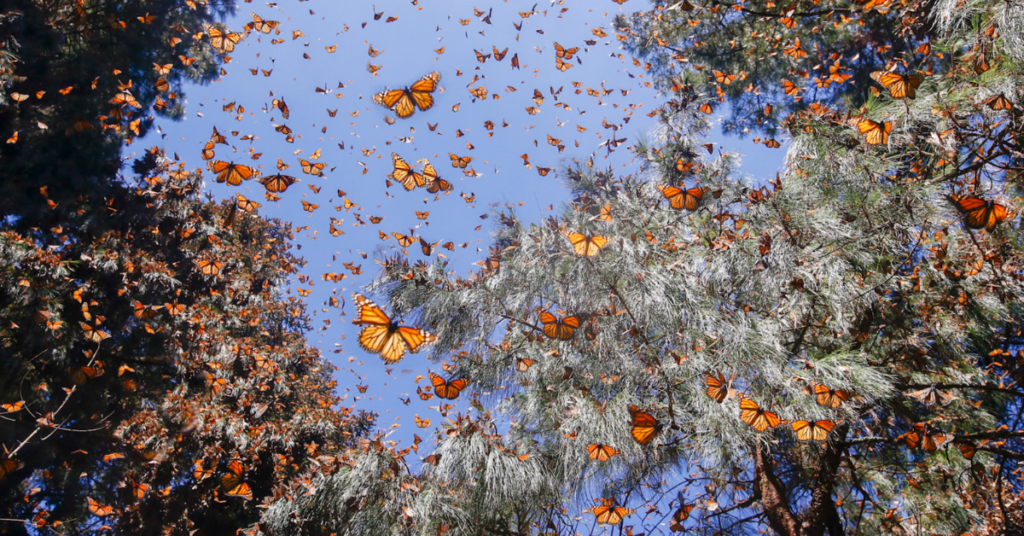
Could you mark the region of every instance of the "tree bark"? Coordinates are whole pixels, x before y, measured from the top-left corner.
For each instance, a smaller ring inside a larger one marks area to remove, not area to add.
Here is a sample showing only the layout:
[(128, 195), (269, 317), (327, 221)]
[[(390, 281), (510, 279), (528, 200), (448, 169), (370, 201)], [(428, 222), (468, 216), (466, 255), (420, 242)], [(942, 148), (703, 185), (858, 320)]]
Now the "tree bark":
[(772, 460), (765, 460), (764, 445), (759, 442), (755, 448), (755, 482), (761, 497), (761, 503), (766, 515), (770, 528), (781, 536), (802, 536), (800, 523), (791, 511), (785, 493), (785, 488), (783, 484), (775, 475)]

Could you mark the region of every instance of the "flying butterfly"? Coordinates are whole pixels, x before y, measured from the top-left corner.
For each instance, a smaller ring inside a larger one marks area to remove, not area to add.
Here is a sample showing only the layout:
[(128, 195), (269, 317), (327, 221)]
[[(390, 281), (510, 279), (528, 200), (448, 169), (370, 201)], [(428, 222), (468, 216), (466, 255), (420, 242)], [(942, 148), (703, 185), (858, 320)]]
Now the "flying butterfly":
[(232, 52), (241, 39), (241, 35), (230, 32), (226, 33), (223, 31), (216, 27), (209, 27), (208, 32), (212, 46), (224, 52)]
[(740, 402), (741, 413), (740, 418), (755, 428), (758, 432), (762, 432), (771, 427), (777, 426), (783, 422), (775, 413), (762, 409), (752, 400), (743, 397)]
[(896, 99), (914, 99), (916, 96), (916, 90), (924, 80), (924, 76), (919, 74), (904, 75), (892, 72), (880, 71), (875, 71), (870, 74), (871, 78), (884, 87), (889, 90), (891, 96)]
[(216, 182), (221, 183), (226, 183), (233, 186), (239, 186), (243, 180), (249, 180), (256, 176), (257, 172), (254, 168), (232, 162), (217, 161), (213, 161), (209, 163), (209, 168), (212, 172), (217, 174)]
[(1006, 207), (996, 203), (992, 200), (987, 200), (976, 197), (969, 197), (949, 196), (964, 217), (967, 227), (973, 229), (984, 229), (991, 231), (1000, 223), (1006, 220), (1010, 215)]
[(574, 55), (579, 51), (579, 47), (576, 47), (567, 49), (558, 43), (554, 42), (556, 57), (560, 59), (567, 60), (572, 59)]
[(432, 72), (408, 87), (394, 90), (386, 89), (373, 97), (373, 102), (389, 109), (396, 113), (401, 118), (407, 118), (413, 115), (417, 107), (422, 111), (426, 111), (434, 105), (434, 99), (432, 94), (437, 88), (441, 75), (436, 72)]
[(866, 135), (866, 142), (870, 145), (886, 145), (893, 125), (889, 122), (880, 123), (872, 120), (865, 119), (857, 122), (857, 127), (860, 133)]
[(267, 191), (275, 193), (283, 192), (298, 180), (294, 177), (280, 174), (274, 174), (266, 177), (260, 180)]
[(417, 353), (423, 345), (434, 342), (437, 337), (422, 329), (400, 325), (389, 318), (380, 307), (367, 298), (358, 294), (353, 294), (353, 299), (357, 308), (357, 317), (352, 324), (367, 326), (360, 331), (358, 338), (359, 345), (366, 351), (379, 353), (385, 363), (394, 363), (400, 361), (407, 350), (411, 353)]
[(573, 246), (576, 254), (581, 256), (590, 257), (595, 257), (607, 243), (608, 239), (599, 235), (588, 236), (577, 232), (567, 233), (569, 241)]
[(411, 191), (417, 187), (421, 187), (425, 185), (425, 179), (423, 175), (414, 171), (409, 164), (396, 153), (392, 153), (393, 170), (391, 175), (393, 179), (401, 183), (407, 191)]
[(809, 441), (813, 440), (823, 442), (827, 440), (828, 433), (835, 427), (836, 423), (832, 421), (825, 420), (813, 421), (804, 421), (800, 420), (792, 422), (792, 427), (799, 441)]
[(704, 187), (694, 187), (687, 190), (674, 186), (659, 186), (660, 189), (663, 194), (670, 202), (671, 207), (676, 210), (680, 210), (684, 208), (689, 211), (696, 210), (706, 190)]
[(561, 318), (547, 311), (542, 311), (540, 317), (545, 335), (552, 339), (568, 340), (573, 338), (575, 331), (580, 325), (579, 319), (575, 316), (570, 316)]
[(449, 154), (451, 161), (452, 167), (465, 169), (472, 161), (473, 157), (468, 156), (460, 157), (450, 152)]
[[(432, 164), (429, 161), (424, 164), (423, 172), (422, 174), (427, 186), (427, 191), (430, 193), (436, 193), (440, 191), (451, 191), (454, 187), (451, 183), (441, 178)], [(421, 215), (417, 210), (417, 216)], [(419, 219), (426, 219), (424, 217)]]
[(600, 505), (592, 508), (591, 512), (595, 515), (597, 523), (602, 524), (610, 524), (612, 525), (619, 524), (623, 521), (624, 517), (635, 512), (635, 510), (620, 506), (615, 505), (614, 499), (595, 499)]
[(507, 53), (508, 49), (507, 47), (502, 51), (499, 52), (496, 46), (492, 46), (494, 59), (501, 62)]
[(634, 405), (632, 405), (628, 408), (631, 415), (631, 433), (634, 439), (641, 444), (645, 445), (650, 443), (655, 436), (662, 430), (663, 425), (656, 420), (653, 416)]
[(458, 398), (462, 390), (468, 385), (468, 381), (464, 379), (447, 380), (430, 372), (430, 378), (433, 385), (435, 395), (440, 398), (450, 400)]
[(252, 499), (252, 493), (249, 485), (242, 480), (245, 472), (243, 465), (239, 460), (233, 460), (228, 467), (228, 472), (221, 476), (221, 488), (225, 491), (225, 495), (243, 497), (248, 499)]

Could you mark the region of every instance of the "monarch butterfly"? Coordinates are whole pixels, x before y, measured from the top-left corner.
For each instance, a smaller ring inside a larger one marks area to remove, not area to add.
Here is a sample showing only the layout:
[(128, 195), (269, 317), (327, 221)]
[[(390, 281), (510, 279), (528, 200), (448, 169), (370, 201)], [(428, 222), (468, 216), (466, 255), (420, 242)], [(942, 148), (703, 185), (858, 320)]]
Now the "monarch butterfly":
[(916, 90), (924, 80), (924, 76), (919, 74), (903, 75), (897, 73), (882, 71), (875, 71), (870, 74), (870, 77), (885, 88), (889, 90), (891, 96), (896, 99), (902, 99), (906, 98), (913, 99), (916, 97)]
[(215, 157), (215, 150), (214, 152), (215, 145), (214, 141), (210, 139), (206, 144), (203, 149), (201, 156), (203, 160), (210, 160)]
[(599, 444), (592, 444), (586, 447), (590, 460), (607, 461), (612, 457), (620, 452), (619, 450), (607, 445)]
[(947, 436), (938, 431), (929, 429), (924, 423), (918, 423), (913, 426), (913, 430), (904, 435), (904, 439), (910, 449), (916, 449), (920, 447), (930, 452), (934, 452), (947, 440)]
[(227, 183), (233, 186), (239, 186), (243, 180), (251, 180), (256, 174), (256, 170), (248, 166), (220, 161), (212, 161), (209, 166), (210, 170), (217, 174), (216, 182), (221, 183)]
[(491, 55), (490, 54), (486, 54), (486, 55), (474, 49), (477, 61), (480, 63), (484, 63), (489, 59)]
[(715, 376), (708, 374), (706, 377), (706, 382), (707, 386), (706, 391), (707, 395), (713, 399), (718, 403), (722, 403), (728, 396), (728, 386), (725, 377), (719, 371), (717, 379)]
[(441, 75), (436, 72), (431, 72), (407, 88), (392, 90), (386, 89), (373, 97), (373, 102), (394, 111), (401, 118), (407, 118), (413, 115), (417, 107), (422, 111), (426, 111), (434, 105), (434, 99), (432, 94), (437, 88)]
[(110, 337), (109, 333), (89, 325), (83, 322), (79, 322), (84, 332), (86, 340), (97, 343), (99, 343), (103, 340)]
[(985, 104), (993, 110), (1009, 110), (1013, 108), (1013, 103), (1002, 94), (998, 94), (984, 101)]
[(737, 77), (736, 75), (722, 73), (722, 72), (716, 70), (712, 72), (717, 83), (723, 83), (727, 85), (731, 84)]
[(367, 326), (359, 332), (358, 343), (366, 351), (379, 353), (385, 363), (394, 363), (400, 360), (407, 350), (411, 353), (417, 353), (422, 345), (434, 342), (437, 337), (422, 329), (399, 325), (388, 317), (379, 306), (367, 298), (358, 294), (353, 294), (353, 299), (357, 308), (357, 318), (353, 320), (354, 324)]
[(447, 381), (443, 378), (430, 372), (430, 378), (433, 385), (436, 396), (443, 399), (457, 399), (464, 388), (468, 385), (468, 381), (464, 379), (449, 380)]
[(414, 243), (416, 239), (414, 237), (402, 234), (403, 233), (393, 232), (392, 235), (398, 242), (401, 247), (407, 247)]
[(953, 402), (957, 397), (948, 394), (937, 389), (933, 386), (921, 390), (907, 393), (910, 396), (927, 405), (932, 405), (938, 402), (945, 406)]
[(89, 379), (99, 375), (103, 372), (97, 368), (89, 366), (83, 366), (81, 367), (77, 367), (71, 370), (71, 380), (76, 385), (82, 385)]
[(989, 231), (993, 230), (995, 226), (1007, 219), (1009, 214), (1005, 206), (997, 204), (991, 200), (986, 200), (976, 197), (963, 197), (951, 196), (950, 198), (964, 215), (966, 225), (972, 229), (980, 229), (984, 228)]
[(452, 153), (449, 153), (450, 159), (451, 159), (452, 167), (465, 169), (472, 161), (473, 157), (468, 156), (460, 157)]
[(499, 52), (496, 46), (492, 46), (494, 58), (497, 61), (502, 61), (507, 53), (508, 49), (507, 47), (502, 51)]
[[(440, 191), (451, 191), (454, 187), (451, 183), (441, 178), (431, 163), (428, 162), (424, 164), (423, 172), (423, 176), (427, 186), (427, 191), (430, 193), (436, 193)], [(421, 215), (417, 210), (417, 216)]]
[(556, 58), (556, 67), (560, 72), (564, 72), (571, 68), (572, 68), (572, 64), (564, 61), (560, 58)]
[(396, 181), (400, 182), (407, 191), (411, 191), (418, 186), (421, 187), (425, 185), (425, 180), (423, 175), (412, 170), (408, 163), (398, 155), (392, 152), (392, 160), (394, 168), (391, 175)]
[(580, 325), (579, 319), (575, 316), (569, 316), (564, 318), (560, 318), (546, 311), (542, 311), (540, 317), (545, 335), (553, 339), (567, 340), (573, 338), (575, 331)]
[(114, 513), (114, 508), (108, 505), (102, 505), (93, 499), (88, 497), (88, 505), (89, 511), (93, 514), (97, 516), (102, 517), (108, 516)]
[(976, 452), (976, 446), (972, 443), (959, 443), (958, 446), (962, 454), (965, 459), (969, 460), (973, 459)]
[(251, 490), (248, 484), (242, 481), (244, 473), (244, 468), (240, 461), (234, 460), (228, 465), (228, 472), (221, 477), (221, 485), (224, 490), (226, 495), (243, 497), (248, 499), (252, 499), (252, 495)]
[(218, 260), (200, 260), (195, 263), (199, 267), (199, 271), (203, 273), (204, 276), (215, 276), (220, 273), (220, 269), (224, 268), (224, 263)]
[(826, 441), (828, 433), (834, 428), (836, 423), (828, 420), (812, 421), (805, 421), (799, 420), (792, 423), (792, 427), (797, 436), (798, 440), (803, 441), (808, 441), (813, 440), (821, 442)]
[(12, 459), (1, 458), (0, 461), (0, 482), (9, 474), (19, 469), (24, 465), (20, 462)]
[(651, 442), (654, 437), (662, 430), (663, 426), (653, 416), (634, 405), (632, 405), (628, 408), (631, 415), (631, 433), (634, 439), (641, 444), (645, 445)]
[(282, 115), (285, 119), (289, 119), (290, 113), (289, 108), (283, 99), (276, 98), (272, 100), (272, 108), (277, 108), (281, 111)]
[(860, 133), (866, 135), (866, 142), (870, 145), (882, 145), (887, 144), (892, 126), (890, 122), (881, 123), (871, 120), (866, 119), (858, 122), (857, 127)]
[(694, 187), (687, 190), (674, 186), (660, 186), (659, 188), (663, 194), (670, 202), (672, 209), (680, 210), (684, 208), (689, 211), (695, 211), (706, 190), (704, 187)]
[(817, 403), (823, 406), (829, 407), (834, 409), (839, 407), (841, 403), (847, 400), (850, 396), (849, 392), (841, 390), (836, 390), (820, 384), (816, 384), (814, 388)]
[(556, 42), (554, 42), (556, 57), (565, 60), (572, 59), (573, 55), (577, 53), (580, 47), (569, 48), (571, 49), (565, 49), (563, 46)]
[(291, 185), (299, 180), (294, 177), (280, 174), (276, 174), (265, 177), (260, 181), (267, 191), (274, 193), (284, 192)]
[(602, 524), (620, 524), (625, 516), (632, 514), (635, 510), (626, 508), (621, 506), (615, 506), (614, 499), (595, 499), (596, 502), (602, 503), (601, 505), (593, 507), (590, 511), (595, 515), (597, 523)]
[(224, 52), (231, 52), (235, 49), (235, 44), (239, 43), (241, 39), (241, 35), (230, 32), (226, 33), (216, 27), (210, 27), (208, 30), (208, 34), (211, 40), (211, 45), (216, 48)]
[(279, 21), (265, 20), (255, 13), (251, 13), (253, 20), (252, 22), (246, 24), (245, 27), (248, 30), (254, 29), (259, 32), (266, 34), (268, 34), (279, 25)]
[(526, 371), (536, 362), (532, 360), (527, 358), (520, 358), (516, 357), (516, 367), (518, 371), (522, 372)]
[[(474, 98), (482, 99), (486, 99), (487, 95), (487, 90), (485, 86), (481, 86), (477, 88), (472, 88), (468, 90)], [(461, 131), (458, 132), (461, 133)]]
[(573, 246), (577, 255), (589, 257), (593, 257), (597, 255), (602, 248), (607, 244), (608, 239), (599, 235), (589, 236), (574, 232), (567, 235), (570, 242)]
[(709, 115), (713, 113), (713, 108), (710, 103), (703, 103), (698, 109), (702, 112)]
[(306, 160), (298, 159), (303, 168), (303, 172), (310, 175), (317, 176), (322, 176), (322, 171), (326, 165), (323, 163), (312, 163)]
[(260, 203), (250, 200), (244, 196), (239, 194), (237, 197), (237, 204), (238, 208), (246, 212), (252, 212), (256, 210), (263, 205)]
[(762, 409), (753, 401), (744, 397), (740, 402), (741, 414), (741, 419), (755, 428), (758, 432), (762, 432), (768, 428), (778, 426), (782, 422), (776, 414)]

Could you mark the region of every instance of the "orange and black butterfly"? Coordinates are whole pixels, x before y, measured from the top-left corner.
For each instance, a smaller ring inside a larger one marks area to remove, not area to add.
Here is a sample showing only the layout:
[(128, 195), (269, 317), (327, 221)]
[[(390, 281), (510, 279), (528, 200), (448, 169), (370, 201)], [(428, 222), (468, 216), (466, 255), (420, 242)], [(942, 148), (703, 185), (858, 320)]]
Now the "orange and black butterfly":
[(631, 433), (634, 439), (641, 444), (645, 445), (650, 443), (655, 436), (662, 430), (663, 426), (658, 420), (648, 413), (635, 405), (632, 405), (628, 408), (631, 415)]
[(99, 517), (103, 517), (108, 516), (114, 513), (114, 507), (107, 505), (102, 505), (98, 502), (91, 498), (88, 498), (88, 507), (90, 512), (95, 515)]
[(799, 441), (808, 441), (813, 440), (823, 442), (827, 440), (828, 433), (835, 427), (836, 423), (832, 421), (825, 420), (815, 421), (804, 421), (800, 420), (792, 422), (792, 427)]
[(916, 90), (924, 80), (924, 76), (919, 74), (904, 75), (892, 72), (880, 71), (875, 71), (870, 74), (871, 78), (888, 90), (893, 98), (900, 99), (914, 99), (916, 95)]
[(417, 187), (421, 187), (425, 185), (425, 179), (423, 175), (414, 171), (410, 165), (396, 153), (392, 153), (393, 170), (391, 175), (393, 179), (401, 183), (405, 189), (411, 191)]
[(430, 162), (425, 162), (422, 175), (426, 183), (428, 193), (436, 193), (440, 191), (451, 191), (454, 187), (451, 183), (441, 178), (434, 167)]
[(616, 506), (614, 499), (594, 499), (601, 504), (592, 508), (591, 511), (595, 515), (597, 523), (602, 524), (619, 524), (623, 521), (624, 517), (635, 512), (635, 510), (620, 506)]
[(460, 157), (450, 152), (449, 154), (451, 161), (453, 167), (465, 169), (472, 161), (473, 157), (468, 156)]
[(683, 505), (673, 514), (672, 523), (670, 526), (670, 530), (674, 532), (682, 532), (685, 530), (681, 523), (689, 518), (690, 513), (694, 507), (694, 505)]
[(214, 276), (219, 274), (224, 265), (222, 261), (217, 261), (201, 260), (196, 262), (196, 264), (202, 274), (209, 276)]
[(931, 429), (922, 423), (914, 424), (912, 431), (907, 433), (903, 437), (909, 448), (912, 449), (922, 448), (930, 452), (934, 452), (948, 439), (946, 435), (936, 430)]
[(775, 413), (762, 409), (753, 401), (744, 397), (740, 402), (741, 414), (741, 419), (755, 428), (758, 432), (762, 432), (770, 427), (776, 427), (783, 422)]
[(619, 450), (607, 445), (599, 444), (591, 444), (586, 447), (590, 459), (604, 462), (609, 460), (613, 456), (619, 453)]
[(89, 366), (80, 366), (82, 367), (77, 367), (71, 370), (71, 380), (76, 385), (82, 385), (89, 379), (98, 376), (102, 374), (102, 370), (98, 368)]
[(893, 125), (889, 122), (880, 123), (872, 120), (865, 119), (857, 122), (857, 127), (860, 133), (866, 135), (866, 142), (870, 145), (886, 145)]
[(212, 46), (224, 52), (232, 52), (241, 39), (241, 35), (230, 32), (226, 33), (216, 27), (209, 27), (208, 32)]
[(253, 21), (245, 25), (245, 29), (249, 30), (253, 29), (264, 34), (268, 34), (279, 25), (279, 21), (265, 20), (255, 13), (251, 13)]
[(568, 239), (573, 246), (576, 254), (581, 256), (590, 257), (595, 257), (607, 243), (608, 239), (599, 235), (594, 235), (590, 236), (575, 232), (567, 233)]
[(573, 338), (575, 331), (580, 325), (579, 319), (575, 316), (569, 316), (564, 318), (560, 318), (550, 312), (542, 311), (540, 317), (545, 335), (553, 339), (567, 340)]
[(526, 372), (536, 361), (526, 358), (522, 358), (516, 357), (516, 367), (518, 371), (522, 372)]
[(417, 107), (422, 111), (430, 109), (434, 103), (433, 93), (437, 88), (441, 75), (436, 72), (432, 72), (408, 87), (394, 90), (386, 89), (373, 97), (373, 102), (394, 111), (401, 118), (407, 118), (414, 114)]
[(502, 51), (499, 52), (496, 46), (492, 46), (494, 59), (501, 62), (507, 53), (508, 49), (507, 47)]
[(464, 388), (468, 385), (468, 381), (464, 379), (447, 380), (430, 372), (430, 378), (433, 385), (435, 395), (440, 398), (445, 399), (457, 399)]
[(303, 159), (298, 159), (301, 165), (304, 173), (315, 176), (322, 176), (322, 171), (325, 167), (325, 163), (312, 163), (308, 161)]
[(818, 404), (832, 408), (838, 408), (844, 401), (848, 400), (850, 393), (842, 390), (836, 390), (820, 384), (814, 385), (814, 392)]
[(725, 377), (719, 372), (717, 378), (709, 373), (706, 377), (706, 382), (707, 386), (706, 391), (707, 395), (713, 399), (718, 403), (722, 403), (727, 398), (729, 389)]
[(997, 111), (1002, 110), (1009, 110), (1014, 108), (1013, 103), (1002, 94), (998, 94), (985, 100), (984, 103), (992, 109)]
[(22, 462), (11, 459), (4, 458), (0, 457), (0, 482), (8, 475), (18, 470), (23, 466)]
[(267, 191), (275, 193), (284, 192), (291, 185), (299, 180), (294, 177), (280, 174), (276, 174), (265, 177), (259, 181), (263, 184)]
[(230, 463), (228, 467), (228, 472), (221, 477), (221, 486), (226, 495), (243, 497), (248, 499), (252, 499), (252, 494), (249, 485), (242, 480), (245, 472), (243, 465), (240, 461), (236, 460)]
[(217, 174), (216, 182), (221, 183), (227, 183), (233, 186), (239, 186), (243, 180), (249, 180), (258, 174), (254, 168), (248, 166), (220, 161), (212, 161), (209, 166), (210, 170)]
[(965, 197), (951, 196), (950, 198), (965, 217), (966, 226), (972, 229), (984, 229), (991, 231), (1000, 223), (1006, 220), (1010, 215), (1005, 206), (998, 204), (991, 200), (986, 200), (976, 197)]
[(674, 186), (659, 186), (662, 193), (670, 202), (672, 209), (680, 210), (684, 208), (689, 211), (695, 211), (707, 189), (700, 187), (694, 187), (687, 190)]
[(554, 42), (556, 57), (560, 59), (567, 60), (572, 59), (573, 56), (578, 52), (579, 48), (577, 47), (567, 49), (558, 43)]
[(358, 338), (359, 345), (366, 351), (379, 353), (383, 360), (387, 363), (395, 363), (403, 357), (406, 351), (417, 353), (423, 345), (434, 342), (437, 337), (422, 329), (400, 325), (389, 318), (380, 307), (367, 298), (358, 294), (353, 294), (353, 299), (357, 308), (357, 318), (353, 320), (353, 324), (366, 326), (360, 332)]

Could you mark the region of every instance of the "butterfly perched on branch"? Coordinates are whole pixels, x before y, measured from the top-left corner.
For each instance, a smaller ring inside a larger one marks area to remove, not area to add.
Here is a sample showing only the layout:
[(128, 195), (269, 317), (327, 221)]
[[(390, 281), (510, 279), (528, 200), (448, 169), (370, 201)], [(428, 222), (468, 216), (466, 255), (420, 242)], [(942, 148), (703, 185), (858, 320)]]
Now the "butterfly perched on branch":
[(991, 200), (987, 200), (976, 197), (967, 197), (949, 196), (964, 217), (967, 227), (974, 229), (984, 229), (991, 231), (1000, 223), (1009, 218), (1010, 214), (1005, 206), (998, 204)]

